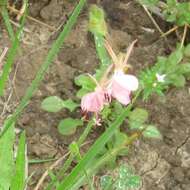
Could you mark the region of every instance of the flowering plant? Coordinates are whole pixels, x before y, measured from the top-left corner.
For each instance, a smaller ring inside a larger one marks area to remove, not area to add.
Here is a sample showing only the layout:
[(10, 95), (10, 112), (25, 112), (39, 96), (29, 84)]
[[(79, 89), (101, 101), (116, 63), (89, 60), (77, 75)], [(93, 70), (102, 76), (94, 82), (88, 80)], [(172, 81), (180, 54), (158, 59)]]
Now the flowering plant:
[(169, 86), (182, 87), (185, 85), (186, 79), (190, 72), (190, 65), (189, 61), (190, 45), (187, 46), (182, 48), (181, 47), (177, 47), (176, 51), (173, 52), (168, 58), (166, 57), (158, 57), (158, 59), (154, 66), (150, 68), (148, 68), (140, 73), (140, 82), (143, 89), (143, 98), (147, 100), (150, 95), (154, 93), (158, 94), (159, 95), (164, 95), (164, 90), (166, 90)]
[[(103, 11), (96, 6), (92, 6), (90, 17), (91, 26), (90, 31), (93, 33), (97, 52), (100, 61), (100, 65), (94, 75), (87, 74), (83, 74), (75, 78), (75, 84), (80, 87), (77, 95), (81, 100), (80, 105), (70, 100), (64, 101), (58, 98), (46, 99), (42, 104), (45, 109), (59, 110), (65, 108), (73, 111), (80, 106), (85, 117), (78, 119), (69, 118), (62, 120), (58, 128), (63, 135), (69, 135), (74, 133), (77, 127), (88, 123), (78, 141), (74, 142), (69, 146), (70, 156), (63, 166), (63, 175), (74, 159), (77, 158), (78, 164), (68, 176), (58, 185), (58, 190), (63, 188), (72, 189), (77, 189), (87, 180), (90, 188), (92, 185), (89, 177), (91, 177), (103, 165), (115, 167), (118, 156), (124, 156), (128, 154), (129, 145), (142, 136), (144, 137), (161, 139), (162, 136), (156, 126), (148, 122), (148, 113), (145, 109), (133, 106), (136, 100), (142, 94), (144, 99), (147, 99), (154, 93), (163, 95), (165, 90), (171, 85), (179, 87), (185, 85), (185, 77), (190, 71), (190, 67), (188, 62), (190, 46), (180, 47), (168, 57), (159, 57), (157, 63), (153, 66), (141, 72), (138, 78), (129, 72), (131, 67), (128, 61), (136, 41), (133, 41), (129, 47), (125, 56), (120, 54), (116, 55), (108, 42), (104, 39), (107, 33), (105, 22), (100, 19), (104, 19)], [(89, 149), (85, 155), (81, 155), (80, 150), (80, 146), (84, 141), (94, 125), (101, 125), (101, 130), (105, 129), (103, 133)], [(135, 176), (136, 182), (132, 181), (132, 186), (141, 184), (139, 178)], [(124, 188), (128, 186), (131, 182), (132, 176), (127, 183), (124, 181)], [(116, 185), (124, 179), (114, 179)], [(126, 133), (126, 123), (123, 121), (127, 121), (127, 127), (130, 133)], [(58, 178), (64, 175), (58, 176)]]
[(130, 46), (126, 55), (126, 57), (123, 56), (117, 57), (109, 44), (106, 41), (106, 47), (112, 58), (113, 62), (114, 63), (110, 66), (109, 66), (102, 78), (101, 77), (99, 84), (93, 76), (90, 77), (95, 81), (96, 85), (94, 92), (90, 92), (83, 96), (81, 100), (81, 107), (84, 113), (85, 112), (91, 112), (95, 113), (97, 119), (98, 114), (104, 107), (104, 105), (109, 104), (111, 101), (112, 97), (116, 99), (119, 102), (124, 105), (128, 105), (130, 103), (131, 99), (131, 92), (137, 90), (138, 88), (138, 80), (134, 75), (126, 74), (125, 73), (125, 68), (127, 67), (127, 63), (129, 56), (136, 41), (134, 41)]

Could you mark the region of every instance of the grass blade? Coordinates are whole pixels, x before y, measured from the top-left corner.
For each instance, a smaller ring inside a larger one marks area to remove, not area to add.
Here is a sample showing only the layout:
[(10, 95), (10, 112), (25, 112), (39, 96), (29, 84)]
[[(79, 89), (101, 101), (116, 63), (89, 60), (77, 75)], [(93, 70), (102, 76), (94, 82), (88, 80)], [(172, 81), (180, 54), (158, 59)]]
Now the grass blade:
[[(65, 176), (65, 172), (68, 170), (72, 163), (75, 157), (75, 155), (71, 154), (70, 154), (68, 158), (64, 163), (62, 167), (57, 175), (57, 177), (49, 183), (45, 190), (53, 189), (53, 186), (55, 186), (55, 184), (59, 181), (57, 180)], [(80, 148), (82, 144), (83, 144), (91, 130), (95, 123), (94, 122), (94, 118), (90, 121), (89, 122), (85, 128), (85, 129), (81, 135), (77, 142), (77, 143)]]
[(104, 36), (103, 36), (100, 34), (94, 33), (94, 37), (96, 48), (97, 54), (101, 62), (102, 66), (107, 66), (112, 63), (111, 62), (111, 61), (109, 57), (106, 49), (104, 45), (105, 44), (105, 40)]
[(29, 102), (34, 93), (37, 89), (45, 74), (47, 70), (52, 63), (53, 60), (57, 54), (65, 39), (65, 38), (71, 30), (73, 25), (74, 25), (82, 9), (86, 2), (86, 0), (80, 0), (66, 24), (63, 30), (57, 39), (52, 46), (45, 60), (45, 61), (40, 68), (35, 78), (32, 82), (32, 83), (27, 90), (25, 94), (20, 103), (13, 114), (11, 118), (5, 126), (4, 129), (0, 135), (0, 139), (2, 137), (6, 130), (10, 127), (13, 122), (15, 122), (18, 117)]
[(1, 10), (1, 14), (3, 18), (6, 28), (8, 32), (9, 36), (11, 40), (11, 42), (13, 42), (15, 37), (14, 36), (14, 32), (11, 24), (10, 21), (9, 15), (7, 10), (6, 5), (3, 5), (0, 9)]
[(11, 48), (9, 50), (7, 56), (7, 60), (3, 68), (3, 72), (0, 78), (0, 96), (2, 96), (4, 91), (5, 85), (12, 67), (17, 51), (17, 50), (19, 46), (19, 41), (17, 37), (16, 37), (13, 43)]
[(28, 164), (39, 164), (43, 163), (50, 162), (57, 160), (57, 158), (50, 158), (48, 159), (40, 159), (42, 160), (34, 159), (28, 160)]
[(8, 129), (4, 135), (0, 140), (0, 189), (7, 190), (9, 190), (10, 185), (12, 177), (13, 177), (14, 162), (13, 157), (13, 148), (15, 136), (14, 131), (14, 124), (12, 124), (9, 129)]
[(23, 190), (25, 187), (26, 173), (26, 140), (25, 133), (24, 131), (21, 135), (19, 142), (17, 154), (16, 161), (15, 176), (12, 181), (10, 190)]
[(95, 157), (101, 150), (107, 142), (113, 135), (117, 129), (122, 123), (128, 114), (129, 110), (130, 110), (131, 106), (128, 106), (115, 121), (97, 140), (92, 146), (86, 154), (82, 159), (72, 171), (60, 184), (57, 190), (68, 190), (75, 182), (75, 181), (77, 178), (85, 168)]
[[(104, 165), (110, 161), (115, 156), (125, 147), (130, 145), (142, 135), (142, 133), (134, 133), (122, 144), (118, 147), (113, 148), (112, 150), (104, 155), (100, 158), (95, 161), (92, 162), (96, 162), (92, 165), (94, 166), (91, 165), (86, 169), (88, 173), (88, 175), (94, 175), (99, 171), (97, 170), (103, 167), (103, 165)], [(73, 190), (77, 190), (85, 183), (86, 177), (84, 174), (78, 178), (75, 183), (71, 188)]]
[[(26, 12), (25, 12), (22, 18), (21, 24), (20, 27), (17, 32), (12, 43), (12, 45), (8, 52), (7, 56), (7, 60), (3, 68), (3, 71), (1, 76), (0, 77), (0, 96), (2, 96), (4, 91), (5, 85), (7, 80), (13, 64), (15, 58), (17, 53), (18, 48), (20, 44), (20, 40), (19, 39), (22, 33), (25, 21), (26, 16)], [(27, 0), (25, 0), (25, 3), (27, 3)]]

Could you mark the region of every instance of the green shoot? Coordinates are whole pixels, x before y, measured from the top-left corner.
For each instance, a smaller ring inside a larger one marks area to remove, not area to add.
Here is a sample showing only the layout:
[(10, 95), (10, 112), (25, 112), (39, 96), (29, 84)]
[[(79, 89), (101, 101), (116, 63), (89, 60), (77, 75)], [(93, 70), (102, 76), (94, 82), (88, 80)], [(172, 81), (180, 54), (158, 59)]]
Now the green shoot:
[(5, 24), (7, 30), (11, 40), (11, 42), (14, 42), (15, 36), (14, 35), (14, 31), (11, 24), (8, 12), (6, 7), (7, 3), (6, 1), (4, 4), (5, 5), (0, 5), (1, 6), (0, 9), (1, 14)]

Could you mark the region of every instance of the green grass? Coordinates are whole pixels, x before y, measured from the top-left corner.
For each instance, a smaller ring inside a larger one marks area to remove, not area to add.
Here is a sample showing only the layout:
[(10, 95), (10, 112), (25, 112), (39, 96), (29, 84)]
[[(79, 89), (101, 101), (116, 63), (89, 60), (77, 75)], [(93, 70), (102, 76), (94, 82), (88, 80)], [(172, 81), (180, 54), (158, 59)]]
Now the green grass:
[[(0, 139), (3, 136), (7, 129), (11, 126), (13, 122), (15, 122), (24, 109), (27, 105), (34, 94), (38, 88), (40, 84), (40, 83), (43, 79), (45, 74), (49, 67), (53, 62), (52, 62), (59, 51), (66, 37), (69, 33), (76, 22), (77, 18), (79, 15), (86, 2), (86, 0), (80, 0), (78, 4), (74, 10), (72, 14), (68, 20), (63, 30), (57, 39), (53, 44), (50, 50), (49, 51), (47, 56), (44, 62), (40, 68), (39, 69), (34, 80), (33, 80), (31, 84), (26, 91), (26, 92), (20, 103), (11, 117), (5, 125), (4, 123), (4, 127), (3, 130), (0, 135)], [(4, 82), (6, 77), (3, 77), (4, 80), (1, 82), (0, 80), (0, 84), (4, 85)], [(9, 73), (7, 71), (9, 70), (7, 67), (5, 76), (6, 75)], [(12, 63), (12, 58), (10, 62)], [(1, 89), (1, 85), (0, 87)]]
[(16, 176), (17, 177), (13, 177), (12, 180), (10, 189), (13, 190), (23, 190), (25, 188), (26, 176), (27, 176), (26, 169), (26, 163), (27, 165), (26, 158), (26, 139), (25, 132), (23, 132), (20, 137), (17, 154), (15, 167), (15, 171), (14, 176)]
[(11, 184), (12, 176), (13, 178), (14, 166), (13, 151), (13, 147), (15, 138), (14, 129), (14, 124), (12, 124), (6, 132), (4, 136), (1, 138), (0, 139), (0, 189), (3, 189), (8, 190)]
[(8, 12), (6, 7), (4, 6), (3, 5), (0, 9), (1, 13), (3, 19), (7, 30), (10, 38), (11, 42), (14, 42), (15, 36), (14, 37), (14, 32), (11, 24)]
[[(19, 28), (17, 31), (15, 37), (14, 34), (13, 29), (11, 25), (10, 20), (7, 9), (5, 6), (2, 6), (1, 9), (1, 13), (4, 20), (5, 25), (9, 34), (11, 41), (11, 46), (9, 50), (8, 51), (7, 55), (7, 59), (3, 68), (2, 75), (1, 73), (0, 80), (0, 96), (3, 96), (5, 87), (10, 73), (16, 57), (20, 43), (20, 37), (23, 31), (23, 29), (26, 17), (26, 11), (24, 14), (21, 20), (21, 23)], [(27, 0), (26, 0), (23, 2), (27, 4)]]
[(111, 124), (107, 130), (101, 135), (91, 147), (81, 160), (68, 176), (64, 179), (62, 181), (58, 187), (57, 190), (64, 190), (71, 189), (72, 187), (75, 183), (78, 177), (78, 176), (82, 175), (82, 173), (89, 163), (91, 163), (97, 154), (101, 151), (104, 146), (108, 141), (113, 136), (115, 132), (122, 123), (127, 116), (131, 107), (132, 106), (128, 106), (115, 121), (115, 122)]

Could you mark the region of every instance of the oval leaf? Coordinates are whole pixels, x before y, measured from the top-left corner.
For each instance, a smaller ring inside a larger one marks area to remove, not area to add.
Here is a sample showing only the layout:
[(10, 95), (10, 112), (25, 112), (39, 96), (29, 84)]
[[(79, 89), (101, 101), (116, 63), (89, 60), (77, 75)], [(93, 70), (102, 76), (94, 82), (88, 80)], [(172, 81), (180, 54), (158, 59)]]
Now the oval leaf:
[(89, 20), (89, 30), (93, 33), (97, 33), (103, 35), (101, 36), (106, 36), (107, 32), (107, 28), (106, 23), (104, 17), (104, 13), (103, 9), (102, 9), (95, 5), (93, 5), (90, 7)]
[(139, 108), (134, 109), (130, 114), (129, 117), (129, 124), (131, 129), (142, 129), (142, 125), (148, 118), (148, 113), (145, 109)]
[(60, 111), (63, 107), (63, 100), (56, 96), (51, 96), (46, 98), (45, 98), (42, 103), (41, 106), (43, 110), (50, 112), (56, 112)]
[[(115, 148), (122, 146), (122, 144), (128, 140), (128, 136), (124, 133), (119, 131), (115, 134), (114, 145)], [(127, 155), (128, 153), (128, 147), (126, 147), (122, 149), (118, 154), (118, 155), (123, 156)]]
[(140, 187), (141, 183), (141, 177), (136, 175), (132, 176), (127, 180), (127, 187), (132, 189)]
[(190, 58), (190, 44), (189, 44), (185, 47), (184, 54), (185, 56), (189, 58)]
[(58, 130), (60, 134), (65, 135), (70, 135), (74, 133), (75, 133), (76, 129), (78, 126), (82, 126), (83, 125), (83, 121), (78, 119), (66, 118), (68, 119), (61, 120), (61, 121), (58, 126)]
[(73, 141), (75, 142), (73, 142), (69, 145), (69, 149), (73, 155), (79, 155), (80, 153), (79, 147), (77, 143), (78, 142)]
[(181, 49), (179, 49), (177, 50), (170, 55), (168, 59), (169, 64), (174, 65), (178, 65), (176, 64), (180, 63), (180, 61), (181, 61), (183, 57), (183, 53)]
[(70, 99), (67, 100), (63, 101), (62, 100), (62, 105), (63, 107), (68, 109), (68, 110), (72, 112), (73, 111), (78, 107), (79, 107), (79, 104), (76, 103)]
[(174, 75), (172, 75), (168, 77), (170, 81), (170, 83), (177, 87), (184, 87), (186, 81), (184, 76), (182, 75), (172, 74)]
[(113, 181), (111, 176), (105, 175), (100, 178), (100, 183), (102, 190), (106, 190), (107, 188), (107, 190), (111, 188)]
[(142, 124), (143, 123), (148, 119), (148, 112), (144, 109), (140, 108), (136, 108), (130, 113), (129, 117), (130, 121), (137, 121)]
[(149, 127), (148, 125), (146, 129), (143, 133), (143, 136), (149, 138), (156, 138), (161, 139), (162, 137), (161, 133), (159, 131), (155, 126), (151, 125), (149, 125)]
[(182, 74), (190, 73), (190, 63), (183, 63), (185, 64), (181, 64), (179, 68), (179, 73)]

